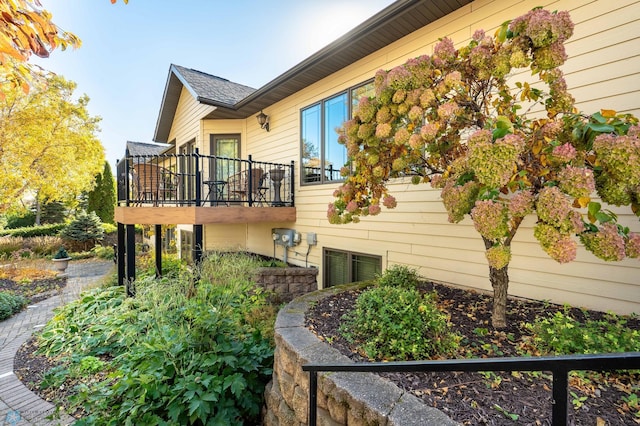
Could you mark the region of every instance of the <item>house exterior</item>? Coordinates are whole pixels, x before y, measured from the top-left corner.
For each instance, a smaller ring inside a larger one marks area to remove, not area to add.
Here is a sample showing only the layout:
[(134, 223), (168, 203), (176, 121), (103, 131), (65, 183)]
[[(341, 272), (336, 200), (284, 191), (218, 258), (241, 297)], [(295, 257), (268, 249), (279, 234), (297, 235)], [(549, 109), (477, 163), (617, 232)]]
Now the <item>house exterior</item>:
[[(264, 207), (276, 213), (264, 217), (246, 216), (242, 221), (209, 217), (196, 228), (194, 222), (178, 223), (178, 244), (187, 246), (199, 240), (205, 250), (237, 248), (266, 255), (285, 256), (290, 263), (318, 267), (319, 288), (368, 278), (396, 263), (416, 268), (422, 276), (435, 281), (490, 291), (484, 244), (468, 218), (458, 224), (449, 224), (438, 191), (427, 185), (412, 185), (409, 180), (397, 179), (388, 186), (398, 202), (398, 207), (349, 225), (330, 225), (325, 215), (340, 180), (336, 173), (347, 158), (343, 147), (337, 144), (335, 129), (350, 115), (355, 101), (372, 90), (371, 81), (376, 71), (400, 65), (410, 58), (431, 53), (438, 39), (448, 35), (458, 45), (466, 45), (477, 28), (491, 34), (504, 22), (541, 5), (550, 10), (568, 10), (575, 24), (574, 35), (566, 45), (569, 58), (562, 68), (578, 109), (592, 114), (602, 108), (640, 115), (640, 45), (636, 39), (640, 33), (640, 0), (603, 1), (551, 0), (540, 1), (474, 0), (399, 0), (323, 49), (257, 90), (202, 72), (171, 64), (154, 137), (155, 142), (168, 144), (178, 153), (198, 152), (205, 155), (235, 156), (282, 164), (293, 162), (291, 203), (287, 215), (277, 215), (279, 207)], [(600, 261), (581, 247), (575, 262), (560, 265), (547, 256), (533, 237), (534, 217), (527, 217), (513, 241), (509, 292), (513, 295), (624, 313), (640, 312), (640, 261), (629, 259), (615, 263)], [(640, 221), (627, 209), (611, 207), (623, 224), (640, 233)], [(292, 230), (301, 238), (299, 244), (274, 244), (273, 230)], [(123, 225), (139, 219), (126, 218), (126, 207), (120, 207), (115, 219)], [(268, 128), (256, 119), (261, 112), (268, 116)], [(148, 213), (143, 223), (164, 223)]]

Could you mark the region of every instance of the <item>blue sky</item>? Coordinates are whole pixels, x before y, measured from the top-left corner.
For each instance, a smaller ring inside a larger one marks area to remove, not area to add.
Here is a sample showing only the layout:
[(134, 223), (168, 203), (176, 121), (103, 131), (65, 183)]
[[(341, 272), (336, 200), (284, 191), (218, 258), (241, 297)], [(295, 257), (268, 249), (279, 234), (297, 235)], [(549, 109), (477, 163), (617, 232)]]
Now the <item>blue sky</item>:
[(102, 117), (100, 137), (113, 170), (117, 159), (123, 157), (126, 140), (151, 142), (169, 69), (171, 63), (199, 70), (256, 88), (264, 85), (389, 5), (394, 0), (279, 0), (272, 2), (253, 0), (131, 0), (127, 6), (120, 0), (113, 6), (109, 0), (41, 0), (43, 7), (53, 13), (53, 21), (63, 29), (74, 33), (82, 39), (82, 47), (76, 50), (54, 51), (47, 60), (33, 58), (32, 62), (78, 83), (77, 95), (86, 94), (90, 97), (89, 110), (92, 115)]

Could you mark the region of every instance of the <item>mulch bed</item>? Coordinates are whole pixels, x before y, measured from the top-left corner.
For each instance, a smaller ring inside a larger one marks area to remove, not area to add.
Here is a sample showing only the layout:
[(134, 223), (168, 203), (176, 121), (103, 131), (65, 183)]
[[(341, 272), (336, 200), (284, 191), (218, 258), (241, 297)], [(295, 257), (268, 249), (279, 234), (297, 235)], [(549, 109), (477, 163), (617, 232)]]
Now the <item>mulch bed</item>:
[(0, 291), (5, 291), (14, 294), (21, 295), (27, 298), (30, 304), (34, 304), (57, 294), (67, 285), (67, 277), (63, 276), (59, 276), (51, 278), (35, 279), (27, 281), (19, 282), (9, 279), (0, 279)]
[[(381, 375), (422, 400), (425, 404), (438, 408), (456, 421), (464, 425), (550, 425), (552, 408), (551, 376), (550, 372), (532, 373), (385, 373)], [(439, 307), (450, 315), (454, 328), (464, 336), (459, 357), (469, 356), (474, 358), (519, 356), (518, 349), (530, 334), (524, 327), (524, 323), (532, 323), (541, 315), (550, 315), (564, 310), (562, 306), (528, 300), (510, 299), (508, 306), (508, 329), (493, 331), (490, 324), (492, 296), (481, 293), (425, 282), (420, 290), (428, 291), (437, 290)], [(592, 374), (570, 378), (569, 415), (568, 424), (599, 426), (639, 425), (640, 417), (621, 398), (630, 394), (640, 395), (640, 372), (633, 374)], [(306, 326), (320, 338), (354, 361), (363, 362), (368, 361), (341, 336), (338, 330), (343, 315), (351, 311), (361, 290), (349, 290), (326, 298), (314, 305), (306, 316)], [(569, 313), (580, 322), (586, 315), (595, 321), (604, 317), (602, 312), (588, 311), (572, 308)], [(640, 317), (628, 320), (628, 327), (640, 329)]]

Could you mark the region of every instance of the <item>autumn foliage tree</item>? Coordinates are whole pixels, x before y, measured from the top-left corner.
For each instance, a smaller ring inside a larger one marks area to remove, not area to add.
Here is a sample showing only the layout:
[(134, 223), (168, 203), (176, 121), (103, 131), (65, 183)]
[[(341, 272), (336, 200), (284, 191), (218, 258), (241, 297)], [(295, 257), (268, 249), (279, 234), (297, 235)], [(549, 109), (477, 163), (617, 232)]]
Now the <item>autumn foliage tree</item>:
[(57, 48), (64, 50), (69, 47), (79, 47), (81, 43), (79, 38), (72, 34), (61, 30), (52, 20), (51, 14), (43, 8), (38, 0), (0, 0), (0, 98), (8, 90), (20, 87), (27, 93), (29, 89), (29, 83), (41, 73), (27, 62), (32, 54), (44, 58), (48, 57), (50, 52)]
[[(587, 250), (609, 262), (640, 255), (640, 236), (617, 224), (617, 217), (591, 198), (596, 194), (605, 202), (617, 206), (630, 206), (635, 214), (640, 214), (640, 128), (635, 117), (606, 110), (588, 116), (577, 113), (560, 67), (566, 59), (564, 44), (574, 31), (569, 13), (536, 9), (503, 25), (492, 38), (479, 29), (468, 45), (457, 50), (447, 37), (435, 46), (433, 55), (418, 57), (388, 71), (380, 70), (375, 77), (375, 96), (361, 100), (352, 120), (345, 123), (343, 138), (351, 162), (342, 170), (346, 180), (335, 192), (336, 200), (328, 206), (328, 219), (333, 224), (356, 222), (362, 216), (379, 214), (382, 206), (394, 208), (397, 200), (388, 193), (387, 184), (391, 178), (410, 176), (414, 184), (430, 182), (432, 187), (441, 189), (441, 197), (450, 222), (459, 222), (468, 214), (484, 243), (494, 295), (492, 323), (495, 328), (505, 327), (511, 243), (524, 217), (531, 214), (538, 215), (533, 234), (546, 253), (561, 264), (575, 259), (579, 239)], [(521, 73), (523, 82), (514, 77), (517, 72), (528, 68), (531, 73)]]
[(26, 194), (34, 194), (38, 200), (63, 201), (73, 199), (78, 195), (93, 188), (95, 175), (101, 172), (104, 164), (104, 149), (96, 136), (99, 118), (91, 116), (87, 110), (88, 98), (85, 94), (75, 100), (74, 91), (77, 86), (61, 77), (53, 76), (46, 79), (46, 85), (35, 88), (27, 95), (19, 87), (7, 92), (5, 98), (0, 101), (0, 202), (0, 213), (21, 200)]
[[(69, 47), (78, 48), (81, 44), (80, 39), (75, 35), (60, 28), (53, 22), (51, 13), (44, 9), (39, 0), (0, 0), (0, 99), (4, 96), (5, 91), (20, 87), (27, 93), (32, 82), (42, 77), (41, 71), (27, 62), (33, 53), (39, 57), (47, 58), (51, 52), (57, 48), (64, 50)], [(111, 0), (112, 5), (118, 0)], [(126, 5), (129, 0), (123, 0)]]

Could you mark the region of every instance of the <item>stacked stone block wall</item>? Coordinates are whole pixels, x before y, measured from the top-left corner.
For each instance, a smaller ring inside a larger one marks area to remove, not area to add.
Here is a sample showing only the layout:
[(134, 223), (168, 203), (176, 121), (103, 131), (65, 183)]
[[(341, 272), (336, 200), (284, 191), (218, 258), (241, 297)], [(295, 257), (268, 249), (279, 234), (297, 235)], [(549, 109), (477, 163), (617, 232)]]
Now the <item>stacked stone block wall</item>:
[(317, 280), (318, 268), (289, 267), (263, 267), (258, 269), (254, 277), (255, 282), (265, 290), (274, 294), (278, 302), (289, 302), (297, 297), (318, 290)]
[[(341, 287), (322, 290), (297, 298), (281, 309), (276, 320), (275, 335), (276, 345), (273, 377), (265, 392), (265, 406), (263, 412), (263, 425), (268, 426), (300, 426), (308, 424), (309, 387), (309, 373), (302, 371), (302, 366), (309, 363), (328, 364), (344, 364), (353, 362), (333, 348), (321, 341), (304, 326), (305, 314), (312, 304), (333, 293), (345, 289)], [(451, 426), (457, 424), (437, 409), (424, 405), (417, 397), (400, 389), (394, 384), (371, 373), (328, 372), (319, 374), (318, 383), (318, 411), (317, 424), (321, 426), (418, 426)]]

